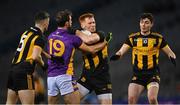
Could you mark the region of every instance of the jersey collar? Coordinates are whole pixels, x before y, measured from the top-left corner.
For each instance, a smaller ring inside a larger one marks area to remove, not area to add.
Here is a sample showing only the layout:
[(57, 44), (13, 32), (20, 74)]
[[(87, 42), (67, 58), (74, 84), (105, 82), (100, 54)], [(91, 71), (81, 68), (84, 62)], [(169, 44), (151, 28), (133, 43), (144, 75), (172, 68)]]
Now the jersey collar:
[(41, 30), (37, 27), (30, 27), (30, 29), (34, 30), (36, 32), (41, 35), (43, 34)]

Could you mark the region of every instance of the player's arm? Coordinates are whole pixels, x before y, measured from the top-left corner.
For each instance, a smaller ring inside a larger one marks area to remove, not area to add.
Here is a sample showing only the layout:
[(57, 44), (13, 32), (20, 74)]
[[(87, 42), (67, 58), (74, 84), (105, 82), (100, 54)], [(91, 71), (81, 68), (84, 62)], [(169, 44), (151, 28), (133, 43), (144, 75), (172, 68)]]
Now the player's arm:
[(44, 66), (44, 61), (43, 61), (41, 56), (42, 48), (38, 46), (34, 46), (33, 49), (32, 55), (32, 59), (36, 62), (41, 66)]
[(116, 53), (116, 54), (111, 56), (110, 59), (110, 60), (114, 61), (120, 59), (132, 46), (132, 42), (131, 42), (129, 37), (127, 37), (125, 42), (122, 46)]
[(32, 54), (32, 59), (39, 65), (41, 66), (44, 71), (46, 71), (48, 67), (48, 64), (44, 62), (41, 55), (43, 51), (43, 49), (45, 45), (45, 40), (41, 37), (39, 37), (35, 40)]
[(166, 46), (162, 48), (162, 51), (167, 55), (174, 66), (176, 67), (176, 56), (174, 52), (172, 51), (168, 45), (166, 45)]
[(130, 48), (130, 46), (126, 44), (122, 44), (124, 45), (119, 49), (120, 50), (116, 52), (116, 55), (119, 55), (121, 58)]
[[(84, 43), (89, 44), (97, 43), (98, 41), (102, 39), (101, 37), (100, 39), (100, 36), (96, 33), (91, 33), (91, 35), (90, 36), (85, 34), (82, 32), (78, 30), (76, 30), (76, 35), (80, 37), (83, 41)], [(104, 39), (105, 38), (103, 38), (103, 39)]]
[(82, 42), (83, 43), (79, 46), (79, 50), (80, 48), (81, 50), (89, 52), (94, 54), (95, 53), (102, 49), (103, 48), (104, 48), (107, 43), (106, 41), (102, 42), (101, 42), (97, 44), (89, 46)]
[(51, 55), (46, 52), (43, 50), (42, 53), (47, 59), (51, 59)]
[(174, 66), (176, 66), (176, 57), (175, 53), (171, 50), (164, 38), (162, 38), (162, 42), (160, 46), (160, 50), (161, 48), (163, 52), (167, 55)]
[(117, 60), (121, 58), (130, 48), (130, 46), (126, 44), (123, 44), (121, 48), (117, 51), (115, 55), (111, 56), (110, 60)]
[(43, 50), (42, 53), (46, 58), (56, 62), (64, 63), (64, 59), (61, 57), (56, 56), (48, 54), (48, 53)]
[(171, 57), (175, 59), (176, 59), (176, 57), (175, 53), (171, 50), (169, 46), (168, 45), (163, 48), (162, 49), (163, 52), (170, 58)]

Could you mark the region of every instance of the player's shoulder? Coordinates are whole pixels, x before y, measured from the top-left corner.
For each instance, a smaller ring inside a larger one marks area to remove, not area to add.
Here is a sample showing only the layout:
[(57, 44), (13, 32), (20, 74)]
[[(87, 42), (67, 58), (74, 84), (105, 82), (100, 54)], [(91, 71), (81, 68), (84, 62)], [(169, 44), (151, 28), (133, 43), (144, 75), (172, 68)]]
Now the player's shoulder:
[(128, 38), (129, 37), (130, 38), (140, 35), (140, 32), (136, 32), (129, 34)]
[(57, 30), (52, 32), (48, 35), (48, 39), (57, 39), (61, 37), (65, 37), (61, 35), (64, 35), (59, 31)]
[(157, 32), (151, 32), (151, 35), (156, 37), (163, 38), (163, 35)]
[(79, 36), (75, 35), (71, 35), (70, 38), (74, 40), (82, 40)]
[(29, 30), (29, 32), (31, 32), (35, 35), (40, 35), (41, 36), (43, 34), (41, 30), (37, 27), (30, 27)]

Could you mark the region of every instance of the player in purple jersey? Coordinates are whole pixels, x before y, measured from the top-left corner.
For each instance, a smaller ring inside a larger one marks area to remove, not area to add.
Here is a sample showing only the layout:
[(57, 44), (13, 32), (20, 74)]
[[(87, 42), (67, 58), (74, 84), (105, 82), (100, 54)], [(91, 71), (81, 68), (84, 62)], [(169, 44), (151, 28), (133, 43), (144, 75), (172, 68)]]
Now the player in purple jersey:
[(78, 104), (80, 103), (80, 99), (79, 92), (77, 86), (76, 80), (74, 79), (73, 59), (75, 48), (78, 48), (82, 50), (87, 51), (91, 53), (94, 53), (98, 51), (103, 48), (106, 44), (106, 41), (104, 41), (94, 46), (87, 46), (79, 37), (68, 33), (68, 28), (72, 26), (72, 21), (71, 12), (70, 12), (67, 10), (63, 11), (59, 11), (56, 15), (56, 19), (58, 26), (57, 30), (51, 33), (48, 38), (48, 51), (50, 55), (53, 55), (58, 57), (62, 57), (64, 59), (64, 63), (56, 61), (48, 60), (48, 66), (49, 64), (48, 71), (48, 81), (47, 79), (48, 85), (48, 103), (51, 104), (57, 104), (59, 99), (58, 97), (60, 93), (66, 104)]

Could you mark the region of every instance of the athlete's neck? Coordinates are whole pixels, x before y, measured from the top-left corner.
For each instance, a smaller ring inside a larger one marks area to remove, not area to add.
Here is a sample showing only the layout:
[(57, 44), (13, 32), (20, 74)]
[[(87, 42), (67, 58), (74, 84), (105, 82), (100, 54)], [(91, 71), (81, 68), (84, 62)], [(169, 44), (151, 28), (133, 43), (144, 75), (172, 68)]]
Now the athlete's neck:
[(35, 28), (36, 27), (40, 29), (43, 34), (44, 32), (44, 28), (39, 24), (35, 24)]
[(147, 36), (148, 35), (151, 33), (150, 31), (144, 32), (141, 31), (141, 35)]

